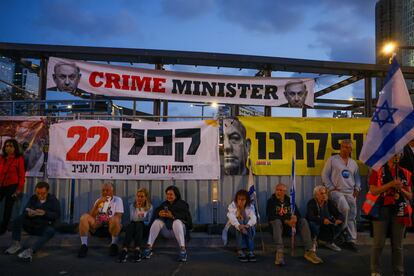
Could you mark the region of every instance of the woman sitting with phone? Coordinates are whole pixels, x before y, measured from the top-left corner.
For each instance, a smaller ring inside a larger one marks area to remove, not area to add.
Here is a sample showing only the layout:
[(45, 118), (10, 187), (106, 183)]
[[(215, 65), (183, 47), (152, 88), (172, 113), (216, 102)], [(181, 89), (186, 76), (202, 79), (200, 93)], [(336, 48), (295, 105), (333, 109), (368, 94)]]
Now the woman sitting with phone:
[(154, 212), (154, 221), (151, 225), (147, 246), (143, 253), (143, 259), (149, 259), (152, 254), (152, 247), (160, 232), (166, 238), (175, 238), (180, 246), (179, 261), (186, 262), (187, 258), (187, 254), (185, 244), (185, 236), (192, 227), (192, 219), (189, 210), (189, 205), (181, 199), (181, 195), (177, 187), (173, 186), (170, 186), (165, 189), (166, 199)]

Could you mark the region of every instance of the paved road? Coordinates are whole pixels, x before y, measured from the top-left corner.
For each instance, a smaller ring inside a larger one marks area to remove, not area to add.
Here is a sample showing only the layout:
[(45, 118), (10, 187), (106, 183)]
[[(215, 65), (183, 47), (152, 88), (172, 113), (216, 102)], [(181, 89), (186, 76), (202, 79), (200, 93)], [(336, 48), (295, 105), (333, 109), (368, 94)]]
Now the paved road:
[[(246, 275), (253, 276), (278, 273), (276, 275), (310, 275), (314, 276), (319, 275), (370, 275), (369, 268), (369, 246), (361, 246), (359, 254), (344, 250), (338, 253), (333, 252), (326, 249), (320, 249), (318, 253), (324, 260), (324, 264), (314, 266), (302, 258), (303, 250), (298, 248), (295, 257), (286, 256), (286, 266), (278, 267), (274, 265), (274, 254), (270, 252), (263, 254), (258, 253), (257, 263), (247, 263), (243, 264), (238, 261), (234, 252), (224, 248), (191, 248), (189, 252), (188, 263), (177, 263), (177, 251), (172, 248), (155, 248), (154, 253), (150, 260), (144, 260), (140, 263), (128, 263), (122, 264), (116, 263), (114, 259), (108, 256), (105, 248), (100, 247), (90, 248), (88, 257), (80, 260), (76, 256), (77, 248), (73, 247), (59, 248), (50, 246), (47, 250), (38, 252), (32, 263), (23, 263), (15, 256), (0, 255), (0, 275), (114, 275), (211, 275)], [(414, 275), (414, 245), (407, 245), (405, 251), (406, 275)], [(392, 275), (390, 264), (390, 249), (388, 245), (383, 253), (384, 267), (383, 275)]]

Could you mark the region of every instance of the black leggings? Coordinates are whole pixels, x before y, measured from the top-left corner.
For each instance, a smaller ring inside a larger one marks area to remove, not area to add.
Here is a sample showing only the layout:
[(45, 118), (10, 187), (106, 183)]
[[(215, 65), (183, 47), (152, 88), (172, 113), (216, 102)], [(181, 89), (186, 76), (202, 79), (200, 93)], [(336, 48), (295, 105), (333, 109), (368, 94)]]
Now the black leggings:
[(148, 233), (148, 228), (143, 222), (139, 221), (140, 222), (130, 222), (126, 229), (126, 233), (123, 245), (124, 247), (128, 247), (131, 243), (133, 240), (135, 244), (135, 247), (140, 247), (142, 244), (142, 242), (144, 235)]
[(7, 229), (8, 224), (11, 217), (12, 212), (15, 199), (15, 198), (11, 196), (14, 194), (17, 189), (18, 185), (16, 184), (0, 188), (0, 202), (4, 197), (5, 201), (4, 212), (2, 217), (1, 220), (0, 230), (4, 230)]

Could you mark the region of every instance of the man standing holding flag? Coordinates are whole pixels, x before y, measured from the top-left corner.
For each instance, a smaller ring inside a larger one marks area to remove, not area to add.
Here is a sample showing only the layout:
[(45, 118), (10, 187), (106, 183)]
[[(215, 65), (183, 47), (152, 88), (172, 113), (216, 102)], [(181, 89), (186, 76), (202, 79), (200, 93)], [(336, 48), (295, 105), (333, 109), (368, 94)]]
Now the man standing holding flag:
[(386, 78), (384, 87), (380, 94), (376, 109), (365, 141), (360, 156), (360, 160), (373, 169), (369, 179), (369, 191), (366, 196), (366, 200), (363, 205), (363, 214), (372, 216), (373, 236), (373, 243), (371, 253), (371, 275), (379, 276), (381, 254), (385, 243), (387, 230), (391, 229), (392, 268), (394, 275), (404, 275), (402, 242), (406, 226), (411, 225), (411, 207), (408, 201), (412, 200), (411, 181), (411, 173), (399, 166), (400, 154), (407, 143), (414, 138), (414, 115), (412, 103), (401, 71), (398, 63), (394, 57), (389, 71)]

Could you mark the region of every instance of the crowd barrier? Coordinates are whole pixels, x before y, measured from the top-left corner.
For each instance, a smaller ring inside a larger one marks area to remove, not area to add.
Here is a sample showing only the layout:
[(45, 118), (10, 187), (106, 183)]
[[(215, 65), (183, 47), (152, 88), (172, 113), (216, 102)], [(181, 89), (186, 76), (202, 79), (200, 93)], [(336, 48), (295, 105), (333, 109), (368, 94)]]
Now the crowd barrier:
[[(79, 222), (80, 215), (89, 211), (95, 200), (101, 195), (101, 185), (107, 181), (113, 183), (115, 187), (115, 193), (123, 199), (126, 213), (123, 217), (123, 223), (127, 222), (129, 218), (129, 210), (128, 206), (134, 199), (135, 194), (138, 188), (144, 187), (148, 189), (153, 205), (156, 206), (163, 201), (165, 188), (170, 185), (178, 186), (183, 198), (189, 204), (194, 224), (211, 224), (215, 223), (222, 224), (226, 223), (227, 206), (233, 199), (235, 194), (239, 189), (246, 188), (248, 176), (224, 176), (217, 182), (217, 200), (213, 200), (213, 190), (216, 184), (209, 180), (184, 180), (162, 181), (112, 180), (98, 180), (78, 179), (74, 180), (68, 179), (48, 179), (50, 186), (50, 192), (56, 195), (60, 202), (62, 213), (61, 218), (63, 222)], [(266, 222), (266, 203), (274, 191), (274, 186), (278, 183), (290, 184), (290, 176), (255, 176), (255, 182), (258, 202), (258, 206), (261, 222)], [(314, 186), (322, 184), (320, 176), (296, 176), (296, 201), (301, 214), (305, 215), (307, 202), (311, 199)], [(42, 178), (27, 177), (24, 193), (20, 203), (15, 206), (14, 215), (22, 211), (25, 204), (34, 191), (34, 186)], [(367, 190), (366, 177), (362, 177), (362, 191), (358, 199), (358, 218), (359, 218), (361, 206)], [(71, 211), (71, 198), (72, 192), (74, 196), (73, 211)]]

